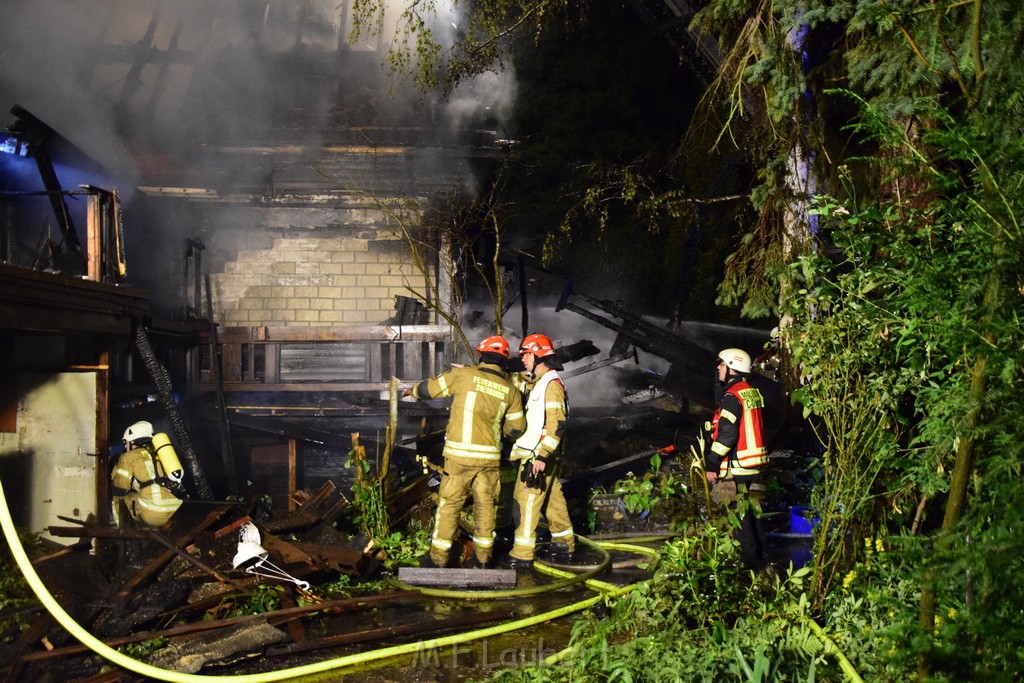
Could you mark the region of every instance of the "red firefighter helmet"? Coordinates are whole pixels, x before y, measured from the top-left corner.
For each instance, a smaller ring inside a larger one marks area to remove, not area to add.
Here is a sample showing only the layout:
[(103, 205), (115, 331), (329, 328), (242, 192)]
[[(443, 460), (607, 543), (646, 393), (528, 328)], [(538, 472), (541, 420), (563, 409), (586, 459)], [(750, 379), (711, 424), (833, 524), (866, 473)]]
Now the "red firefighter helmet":
[(551, 338), (541, 334), (532, 334), (524, 338), (520, 345), (519, 354), (532, 353), (538, 358), (542, 358), (556, 354)]
[(487, 352), (499, 354), (508, 359), (510, 355), (509, 345), (507, 341), (504, 337), (495, 335), (486, 338), (476, 347), (476, 351), (481, 354)]

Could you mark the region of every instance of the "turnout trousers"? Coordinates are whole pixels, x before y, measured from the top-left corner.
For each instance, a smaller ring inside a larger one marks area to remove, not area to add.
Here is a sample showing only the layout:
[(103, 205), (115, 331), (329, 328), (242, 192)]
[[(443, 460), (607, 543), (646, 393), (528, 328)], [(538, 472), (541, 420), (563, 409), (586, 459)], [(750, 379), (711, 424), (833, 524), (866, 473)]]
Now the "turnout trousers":
[(474, 549), (477, 560), (483, 565), (491, 559), (495, 536), (494, 531), (496, 514), (495, 501), (499, 492), (499, 464), (497, 460), (488, 465), (468, 465), (447, 457), (445, 461), (445, 473), (440, 484), (439, 497), (431, 543), (430, 558), (439, 568), (447, 565), (453, 541), (458, 531), (459, 515), (469, 495), (473, 495), (474, 530), (473, 535)]
[[(521, 560), (533, 560), (536, 544), (537, 527), (542, 514), (547, 517), (552, 543), (565, 543), (570, 553), (575, 551), (575, 537), (566, 501), (555, 468), (550, 467), (545, 471), (544, 489), (531, 488), (523, 482), (521, 477), (517, 477), (514, 492), (514, 498), (519, 507), (520, 521), (515, 533), (513, 547), (509, 553), (511, 557)], [(533, 462), (526, 460), (519, 467), (531, 467)]]
[[(735, 530), (734, 537), (739, 544), (741, 559), (746, 568), (758, 570), (767, 564), (766, 548), (763, 530), (760, 522), (761, 504), (765, 496), (765, 487), (755, 477), (723, 481), (715, 487), (725, 489), (724, 493), (720, 495), (718, 502), (725, 505), (736, 514), (741, 515), (741, 526)], [(747, 497), (741, 507), (740, 497)], [(734, 484), (732, 490), (725, 487), (729, 484)]]
[(119, 517), (121, 513), (121, 507), (119, 503), (123, 501), (132, 518), (140, 521), (152, 528), (160, 528), (169, 521), (180, 506), (181, 501), (175, 498), (170, 500), (154, 501), (141, 496), (138, 491), (130, 491), (124, 496), (114, 496), (113, 501), (113, 519), (115, 524), (119, 523)]

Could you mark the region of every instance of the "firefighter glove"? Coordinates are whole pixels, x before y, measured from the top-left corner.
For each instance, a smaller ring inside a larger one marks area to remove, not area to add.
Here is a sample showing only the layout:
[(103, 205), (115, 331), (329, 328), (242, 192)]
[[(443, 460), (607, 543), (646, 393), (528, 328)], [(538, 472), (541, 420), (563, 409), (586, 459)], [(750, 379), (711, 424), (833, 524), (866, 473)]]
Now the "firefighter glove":
[(520, 478), (527, 487), (535, 489), (543, 489), (545, 472), (535, 472), (533, 468), (533, 460), (528, 460), (522, 465), (520, 473)]

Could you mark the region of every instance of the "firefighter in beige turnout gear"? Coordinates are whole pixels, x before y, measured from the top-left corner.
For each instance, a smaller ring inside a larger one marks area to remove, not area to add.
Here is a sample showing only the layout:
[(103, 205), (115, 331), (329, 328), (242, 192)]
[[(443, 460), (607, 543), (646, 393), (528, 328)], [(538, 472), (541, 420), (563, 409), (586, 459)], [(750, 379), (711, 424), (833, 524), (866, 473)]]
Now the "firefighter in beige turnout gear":
[(419, 383), (403, 392), (418, 399), (453, 397), (443, 450), (444, 468), (430, 549), (430, 560), (440, 568), (447, 565), (453, 541), (458, 531), (458, 517), (467, 498), (472, 492), (474, 520), (473, 545), (478, 566), (485, 566), (492, 558), (495, 535), (495, 501), (498, 495), (502, 435), (513, 440), (521, 434), (525, 426), (521, 395), (505, 373), (504, 366), (509, 356), (508, 342), (500, 336), (492, 336), (482, 341), (476, 348), (481, 358), (478, 366), (454, 367), (441, 375)]
[(168, 478), (164, 478), (162, 470), (158, 468), (152, 423), (141, 421), (132, 425), (125, 431), (123, 439), (126, 450), (118, 459), (111, 475), (113, 515), (114, 524), (119, 524), (122, 501), (133, 519), (141, 521), (151, 527), (161, 527), (169, 521), (181, 505), (181, 500), (168, 488), (173, 482)]
[(512, 460), (520, 462), (520, 475), (516, 480), (514, 496), (520, 510), (520, 522), (516, 530), (510, 556), (512, 563), (532, 561), (535, 553), (537, 528), (542, 512), (547, 518), (551, 535), (551, 550), (557, 554), (572, 554), (575, 549), (575, 536), (567, 505), (557, 474), (556, 460), (562, 451), (562, 438), (566, 429), (568, 408), (566, 390), (557, 372), (561, 367), (551, 340), (544, 335), (533, 334), (525, 337), (519, 349), (526, 369), (524, 376), (529, 393), (525, 405), (527, 421), (526, 431), (514, 444), (511, 455)]

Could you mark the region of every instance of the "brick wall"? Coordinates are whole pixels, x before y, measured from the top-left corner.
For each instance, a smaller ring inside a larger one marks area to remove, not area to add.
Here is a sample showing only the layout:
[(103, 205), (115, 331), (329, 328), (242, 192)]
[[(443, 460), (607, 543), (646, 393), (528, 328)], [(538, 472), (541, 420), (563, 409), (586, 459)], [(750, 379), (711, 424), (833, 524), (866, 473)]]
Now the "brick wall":
[(410, 289), (421, 294), (425, 292), (424, 274), (417, 269), (410, 254), (409, 247), (400, 230), (365, 225), (342, 229), (321, 230), (325, 235), (282, 236), (272, 237), (271, 244), (238, 251), (235, 258), (224, 263), (223, 271), (210, 275), (216, 321), (225, 326), (339, 326), (381, 323), (394, 314), (396, 295), (411, 296)]

